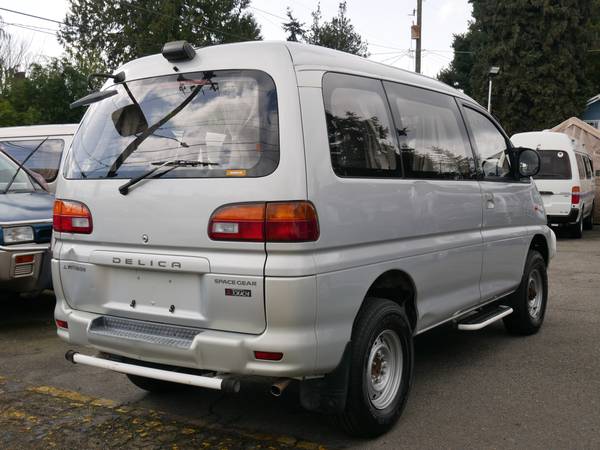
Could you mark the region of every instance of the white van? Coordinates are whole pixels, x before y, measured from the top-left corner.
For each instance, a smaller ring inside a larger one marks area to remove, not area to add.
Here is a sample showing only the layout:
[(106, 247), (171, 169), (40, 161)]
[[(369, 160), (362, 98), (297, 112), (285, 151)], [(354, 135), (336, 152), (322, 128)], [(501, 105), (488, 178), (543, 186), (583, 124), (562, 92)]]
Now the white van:
[(19, 163), (25, 162), (24, 166), (31, 173), (40, 175), (39, 180), (50, 192), (55, 192), (57, 176), (61, 162), (63, 151), (69, 148), (74, 134), (79, 124), (54, 124), (52, 125), (37, 125), (0, 128), (0, 149)]
[(184, 41), (166, 44), (163, 53), (129, 62), (112, 74), (102, 90), (75, 102), (73, 106), (90, 104), (60, 175), (54, 218), (55, 235), (53, 271), (57, 301), (55, 315), (59, 336), (72, 344), (88, 346), (102, 352), (98, 357), (68, 351), (69, 361), (123, 372), (143, 390), (165, 390), (175, 382), (235, 392), (246, 375), (272, 379), (272, 394), (279, 395), (292, 379), (300, 382), (300, 401), (305, 408), (335, 414), (343, 428), (356, 435), (377, 436), (391, 427), (402, 412), (412, 380), (414, 336), (450, 321), (465, 330), (476, 330), (502, 318), (510, 333), (534, 334), (543, 322), (548, 292), (546, 268), (555, 251), (555, 236), (547, 226), (542, 200), (530, 178), (539, 168), (539, 156), (531, 149), (516, 149), (496, 121), (472, 99), (438, 81), (333, 50), (285, 42), (251, 42), (194, 49)]
[(515, 134), (511, 139), (514, 145), (532, 148), (538, 151), (542, 160), (540, 172), (533, 178), (542, 196), (548, 219), (548, 224), (552, 226), (568, 227), (575, 238), (581, 238), (584, 229), (592, 230), (595, 204), (595, 178), (592, 158), (585, 151), (579, 142), (563, 133), (543, 131)]

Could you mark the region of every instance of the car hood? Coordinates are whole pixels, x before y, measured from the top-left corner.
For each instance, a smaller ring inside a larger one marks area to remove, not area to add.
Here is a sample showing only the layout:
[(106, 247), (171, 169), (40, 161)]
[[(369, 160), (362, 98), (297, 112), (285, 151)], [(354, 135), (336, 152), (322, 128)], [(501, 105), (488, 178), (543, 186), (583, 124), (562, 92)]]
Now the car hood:
[(13, 222), (22, 222), (48, 220), (52, 220), (54, 195), (44, 192), (33, 192), (29, 193), (14, 193), (0, 194), (0, 223)]

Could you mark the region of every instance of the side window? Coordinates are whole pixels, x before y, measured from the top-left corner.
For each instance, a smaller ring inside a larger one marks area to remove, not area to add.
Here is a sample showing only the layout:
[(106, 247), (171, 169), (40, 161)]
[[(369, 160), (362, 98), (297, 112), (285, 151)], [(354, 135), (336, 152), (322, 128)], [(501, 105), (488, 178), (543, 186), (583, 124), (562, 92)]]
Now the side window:
[(402, 177), (402, 171), (397, 148), (392, 132), (393, 127), (381, 81), (356, 76), (328, 73), (323, 78), (323, 91), (328, 135), (332, 165), (336, 174), (342, 176), (385, 177)]
[(585, 163), (586, 175), (587, 179), (592, 179), (593, 170), (592, 172), (591, 162), (590, 158), (586, 156), (585, 158), (584, 156)]
[(585, 163), (584, 163), (582, 155), (578, 154), (576, 154), (576, 159), (578, 168), (579, 176), (580, 179), (585, 179), (586, 177)]
[(508, 145), (505, 137), (490, 119), (481, 113), (470, 108), (466, 107), (464, 109), (467, 122), (471, 131), (473, 142), (475, 146), (479, 157), (478, 162), (479, 169), (486, 179), (492, 180), (497, 179), (512, 179), (510, 161), (507, 151)]
[[(0, 141), (0, 149), (4, 151), (17, 161), (22, 162), (34, 151), (36, 152), (25, 162), (25, 167), (43, 176), (46, 181), (50, 182), (55, 179), (59, 168), (62, 153), (64, 146), (64, 141), (61, 139), (47, 139), (45, 143), (43, 137), (42, 139), (20, 140), (12, 140)], [(41, 144), (40, 149), (36, 149)]]
[(447, 95), (396, 83), (385, 82), (384, 86), (389, 98), (395, 123), (405, 176), (409, 178), (457, 180), (474, 178), (476, 174), (473, 155), (455, 99)]

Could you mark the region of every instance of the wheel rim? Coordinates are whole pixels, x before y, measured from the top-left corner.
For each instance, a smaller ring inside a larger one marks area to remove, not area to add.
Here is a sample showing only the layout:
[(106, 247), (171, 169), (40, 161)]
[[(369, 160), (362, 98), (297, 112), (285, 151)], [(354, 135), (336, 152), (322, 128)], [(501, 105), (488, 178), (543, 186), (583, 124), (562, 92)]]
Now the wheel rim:
[(544, 293), (543, 288), (542, 276), (538, 269), (536, 269), (531, 272), (529, 276), (527, 293), (528, 297), (528, 308), (529, 314), (532, 318), (537, 319), (541, 314), (543, 298)]
[(396, 397), (399, 390), (402, 378), (403, 368), (403, 353), (402, 344), (398, 335), (395, 331), (389, 330), (385, 330), (378, 335), (373, 343), (369, 355), (368, 363), (366, 369), (366, 375), (369, 399), (371, 403), (376, 409), (381, 410), (390, 406)]

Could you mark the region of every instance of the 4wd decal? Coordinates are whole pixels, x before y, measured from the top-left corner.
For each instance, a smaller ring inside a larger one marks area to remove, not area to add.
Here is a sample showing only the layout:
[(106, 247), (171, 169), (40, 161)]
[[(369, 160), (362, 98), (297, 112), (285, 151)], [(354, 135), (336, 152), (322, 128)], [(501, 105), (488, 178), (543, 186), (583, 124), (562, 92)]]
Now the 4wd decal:
[(247, 297), (252, 297), (252, 291), (248, 289), (238, 289), (226, 288), (225, 290), (225, 294), (226, 296)]

